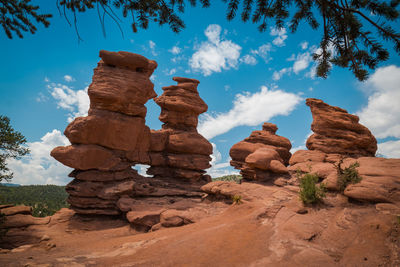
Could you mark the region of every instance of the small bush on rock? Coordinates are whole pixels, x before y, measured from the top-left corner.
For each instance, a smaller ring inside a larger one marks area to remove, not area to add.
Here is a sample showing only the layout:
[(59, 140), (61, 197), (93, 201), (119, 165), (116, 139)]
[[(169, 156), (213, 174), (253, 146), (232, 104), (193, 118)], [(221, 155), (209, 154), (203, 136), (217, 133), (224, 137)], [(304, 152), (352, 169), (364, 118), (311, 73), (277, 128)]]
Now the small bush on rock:
[(301, 177), (300, 180), (300, 193), (299, 191), (300, 199), (306, 204), (311, 204), (319, 202), (325, 197), (326, 188), (324, 184), (317, 185), (319, 179), (317, 175), (308, 173)]
[(338, 181), (337, 179), (338, 187), (342, 193), (349, 184), (354, 184), (359, 183), (362, 179), (362, 178), (358, 173), (357, 169), (355, 168), (359, 167), (359, 163), (357, 162), (347, 167), (349, 168), (341, 169), (340, 164), (337, 166), (338, 174)]
[(242, 203), (242, 196), (238, 195), (236, 195), (232, 196), (233, 205), (234, 204), (238, 205)]

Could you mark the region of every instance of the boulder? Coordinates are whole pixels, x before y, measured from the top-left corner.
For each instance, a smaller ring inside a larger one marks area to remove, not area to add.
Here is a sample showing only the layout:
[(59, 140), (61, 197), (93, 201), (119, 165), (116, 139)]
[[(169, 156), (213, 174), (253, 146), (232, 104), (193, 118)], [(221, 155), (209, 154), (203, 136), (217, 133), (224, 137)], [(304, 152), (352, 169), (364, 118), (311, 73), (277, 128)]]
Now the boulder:
[(350, 114), (345, 110), (338, 107), (331, 106), (318, 99), (310, 98), (306, 100), (306, 104), (310, 107), (313, 117), (313, 121), (311, 128), (314, 133), (307, 140), (306, 145), (309, 150), (316, 150), (331, 154), (339, 154), (351, 157), (374, 156), (377, 149), (377, 142), (375, 138), (367, 128), (359, 123), (359, 119), (358, 116)]
[(289, 173), (286, 167), (292, 154), (288, 151), (291, 149), (291, 143), (287, 138), (279, 136), (275, 134), (278, 128), (275, 124), (269, 123), (264, 123), (261, 131), (253, 131), (248, 138), (233, 145), (229, 152), (232, 159), (230, 163), (234, 168), (239, 169), (241, 174), (245, 180), (268, 180), (278, 178)]
[[(400, 159), (391, 159), (367, 157), (362, 157), (355, 160), (360, 164), (357, 169), (359, 174), (362, 178), (361, 182), (349, 185), (345, 188), (344, 194), (350, 198), (365, 201), (377, 203), (380, 202), (395, 203), (400, 204)], [(345, 161), (343, 165), (347, 165)], [(349, 159), (348, 164), (351, 162)]]

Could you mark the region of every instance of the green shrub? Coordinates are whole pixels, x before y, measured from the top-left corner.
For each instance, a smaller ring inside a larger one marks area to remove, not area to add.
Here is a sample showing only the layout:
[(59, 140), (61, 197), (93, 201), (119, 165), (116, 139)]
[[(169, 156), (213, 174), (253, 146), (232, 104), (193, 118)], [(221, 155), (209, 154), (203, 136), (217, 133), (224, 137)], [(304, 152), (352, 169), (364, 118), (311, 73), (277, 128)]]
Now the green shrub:
[(355, 168), (359, 167), (359, 163), (357, 162), (347, 167), (349, 168), (341, 169), (340, 164), (337, 166), (338, 174), (338, 179), (337, 181), (339, 189), (343, 192), (347, 186), (346, 185), (359, 183), (362, 179), (362, 178), (358, 173), (357, 169)]
[(242, 196), (238, 195), (236, 195), (232, 196), (233, 205), (234, 204), (238, 205), (242, 203)]
[(299, 191), (300, 199), (306, 204), (311, 204), (319, 202), (325, 197), (326, 188), (324, 184), (317, 185), (319, 178), (317, 175), (308, 173), (301, 177), (300, 180), (300, 193)]

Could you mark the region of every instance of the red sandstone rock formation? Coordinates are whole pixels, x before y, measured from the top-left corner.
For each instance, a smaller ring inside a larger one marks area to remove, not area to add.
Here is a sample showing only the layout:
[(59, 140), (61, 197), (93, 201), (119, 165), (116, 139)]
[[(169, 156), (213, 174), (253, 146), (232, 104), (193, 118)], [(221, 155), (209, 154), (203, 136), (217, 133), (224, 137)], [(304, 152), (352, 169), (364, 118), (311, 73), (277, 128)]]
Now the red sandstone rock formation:
[(73, 145), (65, 147), (57, 147), (51, 152), (52, 156), (62, 163), (75, 169), (69, 176), (76, 178), (65, 188), (69, 194), (68, 201), (76, 212), (82, 214), (98, 214), (115, 215), (121, 213), (115, 204), (121, 196), (132, 192), (135, 184), (134, 180), (143, 178), (130, 168), (136, 163), (149, 163), (150, 130), (145, 124), (146, 107), (144, 105), (148, 100), (156, 96), (149, 77), (157, 66), (156, 62), (136, 54), (125, 52), (110, 52), (102, 50), (100, 54), (101, 59), (94, 71), (93, 80), (88, 90), (91, 104), (88, 116), (77, 118), (69, 124), (64, 133)]
[(211, 167), (210, 163), (212, 151), (212, 145), (201, 135), (196, 130), (199, 115), (207, 110), (208, 107), (198, 94), (197, 89), (199, 81), (192, 79), (177, 77), (172, 78), (179, 84), (166, 87), (163, 87), (164, 93), (155, 99), (156, 102), (161, 108), (160, 120), (164, 123), (161, 130), (151, 132), (151, 141), (150, 154), (151, 168), (149, 168), (148, 173), (157, 177), (173, 177), (203, 183), (211, 180), (209, 176), (205, 174), (205, 169)]
[(264, 180), (284, 174), (288, 172), (285, 166), (288, 164), (291, 154), (289, 151), (291, 148), (291, 143), (287, 138), (276, 135), (277, 127), (275, 124), (269, 123), (264, 123), (262, 131), (253, 131), (249, 137), (240, 142), (233, 145), (230, 151), (230, 155), (232, 159), (230, 163), (237, 169), (242, 170), (240, 172), (244, 179), (253, 180)]
[(376, 140), (369, 130), (359, 123), (359, 119), (357, 115), (348, 114), (346, 110), (336, 107), (331, 106), (318, 99), (308, 98), (305, 103), (310, 107), (313, 118), (313, 122), (310, 128), (313, 130), (314, 134), (309, 137), (306, 145), (309, 150), (317, 150), (331, 154), (340, 154), (353, 157), (368, 156), (374, 156), (377, 149), (377, 144)]

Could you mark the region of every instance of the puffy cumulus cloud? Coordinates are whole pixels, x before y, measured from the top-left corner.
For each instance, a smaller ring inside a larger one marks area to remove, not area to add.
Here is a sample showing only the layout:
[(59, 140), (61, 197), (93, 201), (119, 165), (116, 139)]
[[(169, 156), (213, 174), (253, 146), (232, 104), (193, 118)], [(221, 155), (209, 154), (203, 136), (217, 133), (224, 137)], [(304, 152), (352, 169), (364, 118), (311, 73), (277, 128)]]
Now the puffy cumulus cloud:
[(260, 46), (256, 49), (251, 50), (251, 53), (254, 55), (256, 55), (262, 58), (265, 62), (266, 63), (271, 60), (270, 53), (270, 52), (272, 49), (272, 47), (270, 43), (268, 43)]
[(175, 68), (171, 68), (173, 69), (166, 69), (162, 72), (164, 72), (164, 74), (169, 75), (174, 75), (177, 71), (177, 69)]
[(272, 79), (276, 81), (281, 79), (284, 74), (289, 73), (291, 72), (292, 68), (284, 68), (278, 71), (274, 71), (272, 78)]
[(201, 134), (208, 139), (210, 139), (221, 134), (225, 133), (238, 126), (255, 126), (265, 121), (269, 121), (272, 117), (279, 115), (288, 115), (301, 100), (301, 97), (295, 94), (282, 91), (276, 88), (276, 87), (269, 91), (266, 86), (262, 86), (260, 91), (252, 94), (248, 92), (241, 94), (237, 94), (233, 103), (233, 108), (227, 112), (223, 113), (211, 114), (206, 114), (202, 116), (198, 129)]
[(367, 105), (356, 114), (360, 117), (360, 122), (371, 130), (374, 135), (378, 138), (382, 138), (391, 137), (400, 138), (400, 67), (393, 65), (378, 68), (365, 83), (361, 85), (363, 90), (369, 95)]
[(52, 83), (48, 87), (50, 91), (51, 96), (57, 101), (57, 107), (67, 110), (71, 113), (68, 114), (68, 122), (71, 122), (75, 117), (82, 116), (86, 116), (89, 108), (90, 102), (87, 92), (88, 88), (76, 91), (65, 85)]
[(219, 150), (217, 149), (216, 144), (212, 143), (211, 142), (213, 149), (213, 153), (211, 156), (212, 159), (210, 163), (211, 167), (207, 170), (207, 174), (211, 176), (213, 178), (215, 178), (227, 175), (239, 174), (239, 172), (231, 167), (229, 162), (230, 160), (229, 158), (227, 162), (222, 162), (222, 156)]
[(306, 41), (302, 41), (304, 42), (300, 43), (300, 47), (304, 50), (308, 48), (308, 42)]
[(156, 43), (151, 40), (149, 42), (149, 47), (151, 52), (153, 56), (157, 56), (158, 54), (155, 49), (156, 45)]
[(168, 50), (169, 52), (175, 55), (180, 54), (181, 52), (181, 48), (177, 47), (179, 46), (174, 46), (169, 50)]
[[(67, 176), (71, 169), (58, 162), (50, 156), (51, 150), (58, 146), (65, 146), (70, 144), (67, 138), (58, 130), (54, 130), (45, 134), (39, 141), (27, 143), (27, 147), (30, 149), (31, 153), (21, 159), (9, 159), (8, 166), (14, 174), (13, 182), (20, 184), (50, 184), (65, 185), (69, 180)], [(47, 85), (51, 95), (57, 102), (57, 107), (68, 111), (68, 122), (72, 121), (76, 116), (86, 116), (89, 108), (89, 98), (87, 94), (87, 88), (76, 91), (65, 85), (52, 83)]]
[(279, 28), (271, 28), (270, 35), (272, 36), (276, 36), (272, 42), (274, 45), (279, 46), (285, 46), (285, 41), (287, 38), (288, 37), (287, 32), (285, 28), (277, 29)]
[[(72, 82), (76, 80), (72, 77), (73, 76), (68, 75), (66, 75), (65, 74), (64, 79), (66, 82)], [(46, 83), (47, 82), (50, 81), (47, 79), (47, 81), (46, 80), (46, 77), (45, 79)]]
[(391, 140), (393, 141), (389, 141), (381, 143), (378, 144), (378, 149), (377, 154), (379, 154), (383, 155), (388, 158), (400, 158), (400, 140)]
[(306, 53), (302, 53), (298, 54), (295, 60), (292, 68), (294, 73), (298, 74), (301, 71), (307, 69), (312, 61), (312, 56), (310, 52), (304, 52)]
[(257, 64), (257, 60), (254, 56), (250, 55), (246, 54), (248, 55), (246, 55), (241, 58), (240, 57), (240, 61), (248, 65), (255, 65)]
[(64, 185), (69, 182), (68, 174), (72, 169), (61, 164), (51, 157), (50, 153), (53, 148), (59, 146), (65, 146), (70, 144), (67, 138), (58, 130), (54, 130), (45, 134), (40, 141), (27, 143), (27, 146), (30, 150), (30, 154), (19, 160), (13, 159), (8, 160), (8, 166), (14, 173), (13, 183), (21, 184), (25, 185), (30, 184), (49, 184)]
[(221, 28), (218, 24), (213, 24), (208, 26), (204, 33), (208, 39), (208, 41), (204, 42), (198, 47), (196, 52), (192, 56), (189, 61), (189, 64), (192, 70), (202, 72), (204, 76), (208, 76), (215, 72), (221, 72), (223, 69), (226, 70), (233, 68), (237, 68), (238, 64), (238, 60), (240, 56), (241, 47), (229, 40), (221, 40)]

